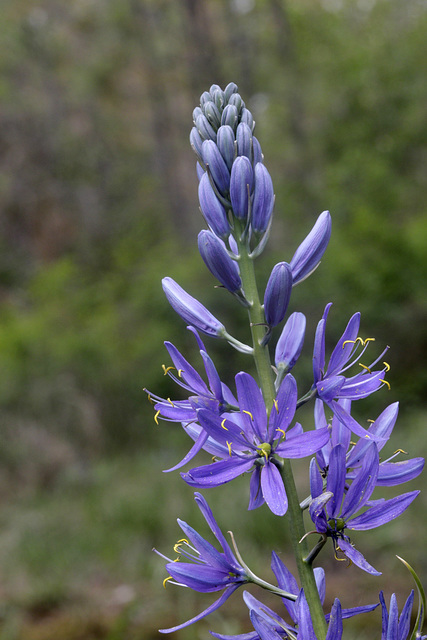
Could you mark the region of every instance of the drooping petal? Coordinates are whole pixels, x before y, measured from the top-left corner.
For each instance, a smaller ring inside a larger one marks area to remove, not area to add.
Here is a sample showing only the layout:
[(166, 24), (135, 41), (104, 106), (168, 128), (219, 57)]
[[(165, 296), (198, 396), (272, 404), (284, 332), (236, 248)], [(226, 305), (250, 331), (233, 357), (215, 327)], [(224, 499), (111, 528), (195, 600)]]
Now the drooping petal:
[(381, 575), (381, 572), (379, 572), (367, 562), (363, 555), (359, 551), (354, 548), (350, 542), (344, 539), (339, 539), (339, 549), (357, 566), (363, 570), (373, 575)]
[(331, 233), (331, 217), (329, 211), (324, 211), (319, 216), (311, 231), (299, 246), (295, 252), (290, 264), (292, 269), (294, 285), (306, 278), (316, 267), (319, 263), (325, 251), (329, 241)]
[(336, 518), (340, 512), (342, 502), (344, 493), (346, 470), (345, 458), (346, 452), (342, 445), (336, 445), (332, 450), (329, 459), (329, 469), (327, 479), (327, 490), (333, 494), (333, 497), (328, 504), (327, 508), (329, 517)]
[(355, 342), (358, 335), (360, 323), (360, 318), (361, 314), (357, 311), (350, 319), (345, 330), (334, 349), (331, 355), (328, 366), (328, 375), (334, 375), (338, 373), (348, 361), (351, 354), (355, 346)]
[(255, 466), (253, 473), (251, 474), (250, 483), (250, 498), (249, 503), (248, 510), (258, 509), (265, 502), (263, 494), (261, 488), (261, 470), (259, 466)]
[(269, 624), (257, 613), (253, 609), (250, 612), (250, 618), (253, 625), (260, 639), (261, 640), (282, 640), (282, 636)]
[(271, 411), (269, 422), (269, 437), (270, 441), (277, 438), (281, 432), (285, 432), (288, 428), (294, 417), (296, 409), (297, 399), (297, 386), (295, 378), (291, 374), (287, 374), (283, 380), (278, 391), (274, 405)]
[(316, 636), (314, 632), (311, 616), (308, 604), (303, 589), (301, 589), (297, 600), (296, 605), (298, 624), (298, 635), (305, 640), (317, 640)]
[[(380, 451), (390, 436), (396, 421), (398, 413), (399, 403), (395, 402), (386, 408), (369, 428), (368, 432), (385, 439), (377, 443)], [(370, 445), (369, 441), (365, 439), (360, 439), (356, 445), (350, 453), (347, 461), (348, 467), (354, 467), (361, 461)]]
[(412, 458), (414, 459), (396, 462), (384, 462), (380, 464), (377, 480), (377, 486), (395, 486), (411, 480), (417, 477), (423, 470), (425, 462), (424, 458)]
[(244, 372), (239, 372), (235, 377), (238, 400), (240, 411), (244, 416), (245, 421), (248, 425), (250, 430), (253, 431), (261, 442), (267, 441), (267, 416), (266, 409), (260, 388), (257, 383), (251, 375)]
[(324, 429), (312, 430), (293, 437), (286, 438), (284, 442), (278, 445), (275, 450), (279, 455), (285, 458), (300, 458), (309, 456), (313, 454), (326, 444), (329, 438), (329, 430), (325, 427)]
[(210, 529), (220, 544), (229, 563), (236, 566), (236, 568), (240, 566), (237, 561), (228, 543), (216, 521), (210, 508), (206, 500), (199, 492), (195, 492), (194, 496), (196, 502)]
[(275, 515), (282, 516), (286, 513), (288, 505), (288, 501), (282, 478), (280, 473), (276, 466), (272, 463), (268, 462), (261, 468), (261, 485), (263, 496), (268, 507)]
[(317, 383), (323, 376), (325, 365), (325, 342), (326, 320), (332, 303), (328, 303), (325, 308), (322, 318), (319, 322), (316, 329), (313, 353), (313, 369), (314, 383)]
[(227, 587), (222, 595), (212, 604), (206, 609), (189, 620), (174, 627), (166, 629), (159, 629), (159, 633), (170, 633), (179, 630), (188, 626), (202, 619), (216, 610), (223, 605), (226, 601), (232, 594), (235, 590), (239, 588), (240, 584), (234, 584)]
[(192, 460), (203, 447), (206, 442), (208, 438), (208, 433), (202, 430), (199, 435), (195, 443), (181, 461), (172, 467), (165, 470), (164, 469), (164, 473), (168, 473), (176, 470), (183, 467)]
[(329, 619), (328, 632), (327, 630), (326, 640), (341, 640), (343, 632), (342, 615), (342, 611), (340, 601), (336, 598), (332, 607)]
[(378, 449), (375, 443), (371, 443), (370, 447), (367, 451), (364, 457), (362, 467), (352, 483), (346, 494), (341, 515), (345, 519), (352, 515), (365, 506), (375, 488), (379, 465), (379, 458)]
[(164, 344), (178, 373), (178, 376), (186, 383), (187, 388), (200, 395), (209, 395), (209, 391), (205, 383), (201, 377), (191, 364), (187, 361), (173, 344), (167, 341)]

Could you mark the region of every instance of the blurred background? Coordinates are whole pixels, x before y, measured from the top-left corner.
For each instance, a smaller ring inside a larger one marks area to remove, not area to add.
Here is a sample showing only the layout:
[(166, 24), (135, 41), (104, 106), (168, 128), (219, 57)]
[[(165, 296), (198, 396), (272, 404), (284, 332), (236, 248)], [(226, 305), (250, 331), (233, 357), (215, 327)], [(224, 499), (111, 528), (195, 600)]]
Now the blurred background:
[[(163, 340), (168, 339), (201, 367), (192, 337), (165, 302), (159, 279), (169, 274), (224, 320), (231, 333), (247, 339), (246, 318), (203, 266), (194, 242), (203, 222), (198, 210), (194, 156), (188, 143), (192, 111), (209, 85), (235, 82), (257, 123), (256, 129), (276, 191), (275, 226), (267, 251), (258, 261), (261, 287), (276, 261), (289, 260), (323, 209), (332, 211), (332, 240), (320, 267), (308, 281), (295, 289), (290, 311), (301, 310), (309, 316), (304, 362), (296, 372), (302, 389), (309, 388), (313, 331), (326, 303), (334, 300), (327, 331), (331, 348), (354, 310), (362, 311), (362, 337), (376, 337), (371, 358), (388, 344), (391, 388), (362, 403), (357, 417), (374, 419), (387, 404), (400, 399), (401, 409), (390, 452), (400, 447), (412, 455), (426, 455), (427, 248), (427, 1), (421, 0), (21, 0), (1, 0), (0, 51), (0, 640), (145, 640), (161, 637), (156, 630), (190, 618), (214, 599), (171, 586), (163, 590), (164, 564), (152, 551), (153, 545), (169, 556), (178, 537), (177, 516), (208, 533), (187, 486), (161, 471), (178, 462), (190, 444), (178, 425), (156, 424), (143, 388), (174, 398), (178, 395), (160, 366), (169, 363)], [(413, 584), (394, 554), (403, 555), (427, 582), (427, 561), (424, 542), (427, 500), (425, 492), (402, 518), (378, 531), (361, 533), (353, 539), (385, 578), (374, 578), (334, 560), (330, 547), (320, 560), (328, 572), (328, 604), (338, 593), (346, 607), (376, 601), (379, 589), (398, 592), (400, 606)], [(246, 560), (268, 579), (271, 547), (293, 568), (285, 527), (264, 508), (248, 515), (246, 478), (206, 495), (224, 529), (233, 529)], [(208, 629), (226, 633), (247, 632), (251, 625), (239, 595), (208, 620), (175, 635), (179, 640), (209, 638)], [(247, 363), (219, 342), (206, 343), (225, 381)], [(378, 638), (379, 614), (354, 621), (347, 637)], [(423, 477), (401, 491), (425, 486)], [(304, 483), (306, 464), (295, 468)], [(311, 412), (305, 413), (306, 425), (312, 426)]]

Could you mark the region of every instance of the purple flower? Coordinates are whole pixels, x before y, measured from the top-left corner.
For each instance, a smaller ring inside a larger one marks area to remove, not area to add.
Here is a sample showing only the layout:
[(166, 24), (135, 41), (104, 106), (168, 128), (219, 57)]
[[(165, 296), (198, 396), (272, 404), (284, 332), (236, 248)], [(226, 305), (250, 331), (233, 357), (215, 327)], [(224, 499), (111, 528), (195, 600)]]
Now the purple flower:
[(264, 312), (266, 321), (269, 327), (274, 327), (282, 321), (286, 313), (289, 302), (292, 289), (292, 272), (288, 263), (284, 262), (280, 262), (274, 266), (270, 275), (266, 288), (264, 298)]
[[(309, 510), (317, 531), (325, 537), (332, 537), (335, 552), (340, 551), (357, 566), (370, 574), (381, 575), (366, 560), (362, 554), (353, 547), (344, 530), (368, 530), (381, 526), (402, 514), (420, 492), (413, 491), (388, 500), (369, 501), (376, 484), (379, 467), (379, 455), (376, 443), (372, 441), (363, 458), (362, 465), (349, 487), (346, 481), (346, 451), (344, 446), (338, 443), (330, 453), (326, 484), (326, 490), (323, 490), (323, 480), (315, 463), (311, 462), (310, 473), (310, 480), (312, 500)], [(363, 507), (369, 507), (360, 515), (354, 515)]]
[[(372, 339), (363, 340), (358, 336), (360, 321), (360, 313), (355, 313), (350, 319), (345, 330), (333, 351), (330, 357), (328, 366), (325, 365), (325, 340), (326, 322), (331, 303), (326, 306), (322, 319), (318, 324), (315, 337), (313, 356), (314, 389), (318, 398), (327, 404), (341, 422), (349, 429), (358, 436), (376, 440), (379, 436), (367, 432), (337, 400), (341, 399), (356, 400), (366, 397), (385, 385), (389, 385), (384, 379), (389, 366), (384, 362), (381, 370), (373, 371), (373, 368), (387, 351), (387, 347), (375, 361), (367, 366), (359, 362)], [(342, 375), (355, 364), (361, 365), (361, 370), (350, 378)]]
[[(351, 433), (334, 414), (330, 424), (331, 434), (330, 441), (320, 450), (315, 454), (320, 469), (326, 471), (329, 463), (329, 456), (333, 447), (338, 444), (342, 444), (347, 452), (346, 457), (347, 479), (353, 479), (361, 465), (365, 454), (369, 448), (371, 440), (362, 437), (355, 445), (351, 440)], [(403, 452), (399, 450), (390, 457), (380, 461), (376, 485), (381, 486), (394, 486), (416, 478), (421, 472), (424, 466), (424, 459), (420, 457), (401, 461), (393, 462), (398, 454)], [(387, 406), (367, 430), (373, 439), (377, 438), (376, 442), (379, 452), (384, 447), (390, 437), (397, 418), (399, 406), (397, 402)], [(315, 423), (317, 429), (327, 426), (323, 402), (316, 398), (315, 405)], [(346, 412), (350, 414), (351, 400), (339, 400), (338, 402)]]
[(183, 320), (203, 333), (216, 337), (223, 335), (225, 331), (225, 327), (197, 300), (190, 295), (183, 289), (170, 277), (165, 277), (162, 281), (162, 286), (168, 300), (172, 307)]
[(310, 232), (297, 249), (290, 263), (292, 270), (294, 285), (308, 277), (318, 265), (325, 251), (329, 241), (331, 233), (331, 217), (329, 211), (324, 211), (318, 218), (315, 224)]
[[(172, 580), (172, 584), (188, 587), (198, 592), (207, 593), (224, 590), (220, 598), (206, 609), (191, 619), (174, 627), (166, 629), (160, 629), (160, 633), (170, 633), (186, 627), (200, 620), (220, 607), (232, 594), (239, 587), (249, 581), (244, 569), (236, 559), (213, 515), (204, 497), (200, 493), (195, 493), (195, 500), (207, 523), (222, 549), (218, 551), (215, 547), (184, 521), (178, 519), (178, 523), (186, 538), (181, 540), (175, 545), (174, 549), (178, 554), (178, 561), (173, 561), (163, 556), (168, 561), (166, 568)], [(182, 556), (190, 561), (186, 562), (181, 561)]]
[(229, 255), (223, 242), (213, 233), (207, 230), (202, 230), (198, 236), (198, 246), (201, 256), (207, 267), (225, 288), (234, 293), (238, 292), (241, 288), (242, 284), (237, 263)]
[(287, 431), (294, 417), (297, 399), (297, 386), (294, 378), (289, 373), (283, 380), (268, 419), (265, 404), (260, 390), (255, 380), (248, 373), (240, 372), (236, 377), (239, 412), (221, 416), (214, 412), (204, 409), (198, 410), (198, 420), (204, 431), (222, 447), (222, 453), (214, 463), (195, 468), (181, 475), (186, 482), (197, 489), (216, 486), (226, 483), (245, 472), (252, 472), (250, 487), (250, 500), (249, 509), (257, 508), (265, 501), (272, 512), (278, 515), (284, 515), (287, 510), (287, 498), (280, 471), (280, 458), (301, 458), (312, 454), (325, 444), (329, 436), (328, 428), (303, 433), (302, 427), (297, 423), (291, 430)]

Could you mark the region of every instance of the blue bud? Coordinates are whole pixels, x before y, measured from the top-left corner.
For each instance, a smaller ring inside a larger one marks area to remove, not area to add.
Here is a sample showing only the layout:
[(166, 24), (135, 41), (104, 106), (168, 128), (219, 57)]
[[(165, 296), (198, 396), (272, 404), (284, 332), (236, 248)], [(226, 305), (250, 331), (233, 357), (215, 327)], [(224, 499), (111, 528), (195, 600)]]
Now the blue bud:
[(214, 102), (218, 109), (222, 111), (223, 108), (225, 103), (225, 99), (224, 92), (220, 89), (216, 89), (213, 93), (211, 92), (213, 102)]
[(233, 105), (227, 105), (224, 109), (222, 114), (221, 121), (221, 125), (228, 125), (235, 131), (237, 125), (238, 119), (238, 113), (237, 108)]
[(203, 141), (196, 127), (191, 128), (190, 137), (190, 143), (192, 148), (196, 154), (198, 158), (198, 159), (203, 160), (202, 155), (202, 145)]
[(209, 92), (206, 91), (201, 95), (200, 100), (200, 105), (203, 107), (206, 102), (211, 101), (211, 96)]
[(216, 131), (221, 123), (221, 115), (219, 110), (214, 102), (210, 101), (204, 104), (203, 110), (205, 115), (209, 122)]
[(196, 172), (199, 182), (205, 173), (205, 171), (197, 161), (196, 163)]
[(245, 156), (251, 159), (252, 139), (252, 132), (249, 126), (246, 123), (242, 122), (238, 125), (236, 132), (237, 147), (239, 156)]
[(177, 314), (188, 324), (194, 327), (205, 334), (213, 336), (221, 336), (225, 331), (225, 327), (197, 300), (190, 295), (183, 289), (170, 277), (167, 277), (162, 279), (162, 286), (166, 296), (170, 304)]
[(228, 254), (224, 244), (219, 238), (210, 231), (206, 230), (202, 230), (198, 236), (198, 246), (201, 256), (207, 267), (212, 273), (226, 289), (233, 293), (239, 291), (242, 285), (237, 264)]
[(234, 160), (236, 151), (235, 146), (235, 138), (233, 129), (228, 125), (223, 125), (218, 129), (217, 134), (217, 145), (221, 154), (225, 161), (230, 171)]
[(299, 246), (296, 251), (290, 263), (292, 270), (294, 285), (306, 278), (318, 265), (325, 251), (329, 241), (331, 233), (331, 217), (329, 211), (325, 211), (321, 213), (311, 231)]
[(232, 82), (230, 82), (226, 87), (224, 91), (224, 95), (227, 102), (228, 103), (232, 95), (238, 92), (238, 88), (236, 84)]
[(203, 140), (211, 140), (216, 141), (216, 133), (207, 119), (204, 115), (199, 115), (196, 120), (196, 126), (198, 131), (200, 135)]
[(240, 122), (246, 123), (252, 131), (253, 131), (255, 124), (252, 114), (247, 108), (243, 108), (241, 114), (240, 118)]
[(254, 135), (252, 138), (253, 165), (255, 166), (258, 162), (263, 162), (264, 158), (263, 154), (262, 153), (261, 146), (258, 140)]
[(287, 373), (293, 368), (299, 357), (303, 346), (305, 334), (306, 320), (305, 315), (299, 312), (294, 312), (288, 319), (283, 329), (276, 346), (275, 355), (275, 364), (278, 369), (285, 369)]
[(223, 206), (219, 201), (213, 189), (208, 174), (204, 173), (200, 180), (198, 191), (200, 205), (202, 213), (211, 229), (219, 237), (225, 239), (227, 238), (230, 232), (230, 226), (228, 221), (227, 214)]
[(214, 180), (216, 186), (220, 192), (224, 195), (228, 193), (230, 186), (230, 173), (224, 160), (216, 144), (211, 140), (205, 140), (202, 145), (202, 155), (204, 163), (208, 167), (213, 180)]
[(241, 110), (245, 105), (241, 97), (238, 93), (235, 93), (230, 96), (228, 103), (231, 105), (234, 105), (239, 113)]
[(292, 272), (289, 264), (285, 262), (280, 262), (274, 266), (267, 284), (264, 297), (264, 311), (267, 324), (272, 328), (282, 321), (285, 315), (289, 302), (292, 289)]
[(250, 195), (253, 189), (254, 179), (252, 166), (249, 160), (246, 156), (238, 156), (232, 165), (230, 183), (230, 197), (234, 215), (240, 219), (246, 219), (248, 215), (248, 208)]
[(193, 111), (193, 121), (195, 125), (196, 123), (197, 117), (204, 114), (201, 108), (200, 107), (196, 107)]
[(257, 163), (254, 170), (255, 182), (252, 206), (251, 224), (252, 228), (255, 233), (264, 233), (268, 226), (272, 214), (274, 203), (274, 197), (273, 184), (269, 173), (265, 166), (261, 163)]

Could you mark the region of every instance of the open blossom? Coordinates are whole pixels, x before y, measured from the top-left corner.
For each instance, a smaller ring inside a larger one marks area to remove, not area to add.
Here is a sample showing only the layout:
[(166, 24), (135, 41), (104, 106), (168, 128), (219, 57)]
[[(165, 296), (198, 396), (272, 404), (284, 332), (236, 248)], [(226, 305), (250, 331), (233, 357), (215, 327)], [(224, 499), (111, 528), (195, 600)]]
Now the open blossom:
[[(317, 325), (313, 354), (313, 370), (314, 380), (313, 389), (318, 397), (330, 408), (341, 422), (351, 431), (360, 437), (364, 437), (370, 440), (377, 440), (378, 436), (368, 433), (337, 400), (341, 399), (354, 400), (365, 398), (385, 385), (389, 386), (384, 377), (390, 365), (383, 362), (381, 370), (373, 370), (374, 366), (379, 362), (387, 350), (386, 348), (375, 361), (368, 365), (359, 363), (369, 344), (370, 339), (363, 341), (358, 335), (360, 323), (360, 313), (355, 313), (350, 319), (345, 330), (334, 349), (326, 367), (325, 354), (325, 341), (326, 323), (331, 303), (326, 306), (322, 319)], [(360, 364), (361, 370), (350, 377), (344, 375), (354, 364)]]
[(219, 416), (218, 413), (202, 408), (197, 412), (200, 425), (207, 434), (222, 447), (222, 454), (218, 456), (219, 460), (181, 474), (186, 482), (196, 488), (219, 486), (246, 472), (252, 472), (250, 487), (250, 510), (266, 502), (271, 511), (277, 515), (284, 515), (287, 510), (287, 496), (279, 468), (281, 458), (301, 458), (312, 454), (325, 444), (329, 436), (329, 432), (327, 428), (304, 432), (298, 423), (288, 431), (296, 410), (297, 388), (295, 380), (290, 373), (283, 380), (269, 416), (260, 390), (255, 380), (248, 373), (240, 372), (236, 377), (236, 384), (239, 412)]
[[(205, 499), (201, 494), (196, 492), (195, 500), (208, 525), (221, 547), (221, 552), (184, 521), (178, 519), (178, 523), (186, 537), (175, 545), (175, 551), (179, 554), (178, 561), (173, 561), (163, 556), (167, 560), (166, 569), (170, 576), (169, 580), (175, 585), (188, 587), (198, 592), (207, 593), (224, 590), (221, 596), (211, 605), (193, 618), (172, 628), (158, 630), (162, 633), (174, 632), (202, 619), (217, 609), (242, 585), (249, 581), (245, 570), (237, 560), (216, 521)], [(188, 562), (181, 561), (182, 555)]]
[[(310, 481), (312, 500), (309, 511), (317, 531), (324, 536), (332, 539), (335, 552), (340, 551), (357, 566), (369, 573), (376, 575), (381, 574), (369, 564), (361, 553), (354, 548), (345, 530), (367, 530), (376, 528), (394, 519), (403, 513), (419, 493), (419, 491), (412, 491), (390, 499), (369, 501), (376, 484), (379, 467), (378, 447), (372, 441), (364, 456), (362, 465), (349, 487), (346, 480), (346, 451), (343, 445), (337, 444), (330, 453), (326, 484), (326, 490), (323, 489), (323, 480), (314, 460), (310, 468)], [(355, 514), (364, 507), (369, 507), (360, 515)]]

